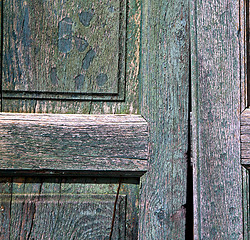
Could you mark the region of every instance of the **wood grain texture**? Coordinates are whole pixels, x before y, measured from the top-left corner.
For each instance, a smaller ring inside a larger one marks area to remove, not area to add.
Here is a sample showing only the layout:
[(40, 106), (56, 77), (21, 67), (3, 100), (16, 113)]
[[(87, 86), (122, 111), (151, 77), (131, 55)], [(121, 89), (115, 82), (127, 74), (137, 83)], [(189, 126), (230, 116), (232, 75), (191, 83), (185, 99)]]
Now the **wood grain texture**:
[(78, 115), (34, 114), (20, 114), (2, 113), (0, 116), (0, 122), (1, 128), (0, 132), (1, 138), (0, 142), (1, 148), (1, 170), (40, 170), (44, 169), (57, 170), (108, 171), (138, 171), (142, 172), (147, 170), (148, 133), (146, 121), (141, 117), (137, 115)]
[[(69, 101), (65, 101), (58, 100), (54, 101), (45, 99), (41, 100), (31, 99), (10, 99), (4, 98), (3, 105), (3, 110), (7, 112), (64, 113), (77, 113), (81, 114), (96, 113), (108, 113), (137, 114), (140, 112), (139, 107), (140, 86), (139, 79), (140, 47), (141, 7), (141, 0), (127, 0), (127, 24), (126, 33), (127, 37), (126, 42), (126, 89), (122, 88), (119, 83), (119, 92), (123, 91), (126, 96), (125, 101), (116, 101), (116, 96), (109, 96), (107, 101), (97, 102), (92, 98), (88, 101), (79, 101), (75, 100)], [(9, 239), (10, 231), (10, 218), (11, 198), (11, 194), (26, 194), (26, 196), (41, 194), (70, 194), (116, 194), (118, 179), (114, 179), (114, 172), (101, 171), (109, 174), (108, 179), (106, 174), (104, 179), (98, 177), (91, 180), (93, 181), (86, 181), (72, 178), (72, 175), (78, 172), (78, 177), (83, 172), (71, 171), (71, 177), (61, 178), (64, 172), (57, 173), (55, 177), (50, 179), (47, 177), (53, 175), (54, 171), (46, 171), (46, 176), (42, 178), (34, 178), (35, 171), (26, 171), (23, 175), (29, 174), (30, 178), (26, 177), (22, 178), (15, 177), (4, 180), (0, 184), (1, 192), (6, 193), (9, 201), (5, 201), (6, 205), (4, 215), (0, 215), (1, 223), (5, 224), (0, 226), (0, 239)], [(136, 179), (136, 183), (122, 183), (120, 194), (126, 195), (126, 237), (123, 239), (138, 239), (138, 206), (139, 202), (138, 197), (139, 192), (138, 179)], [(121, 170), (119, 175), (125, 176), (128, 172), (130, 177), (139, 177), (143, 172), (138, 173), (138, 170), (130, 172)], [(19, 176), (21, 172), (15, 170), (11, 176)], [(52, 209), (52, 214), (56, 214), (56, 209)], [(106, 167), (102, 161), (102, 168)], [(10, 174), (7, 170), (5, 173), (10, 176)], [(91, 170), (89, 176), (94, 172)], [(34, 1), (35, 4), (40, 1)], [(79, 78), (79, 86), (81, 82)], [(130, 166), (129, 162), (126, 166)], [(66, 2), (73, 2), (71, 1), (63, 1)], [(70, 165), (65, 166), (70, 168)]]
[[(3, 91), (4, 97), (14, 98), (69, 99), (105, 99), (104, 94), (109, 99), (112, 95), (124, 100), (124, 73), (125, 69), (124, 60), (125, 54), (126, 18), (126, 1), (103, 1), (95, 0), (91, 1), (87, 0), (83, 1), (75, 0), (62, 3), (59, 1), (49, 2), (51, 1), (31, 1), (8, 1), (4, 3), (3, 16), (3, 31), (4, 35), (3, 44)], [(120, 87), (121, 92), (118, 91)]]
[[(0, 111), (2, 111), (2, 59), (3, 61), (2, 56), (2, 40), (1, 41), (0, 45), (1, 49), (0, 65)], [(0, 35), (0, 39), (2, 39), (2, 14), (2, 10), (3, 2), (4, 1), (0, 0), (0, 24), (1, 28)]]
[(119, 84), (119, 91), (126, 95), (124, 101), (117, 100), (117, 96), (108, 96), (109, 99), (103, 101), (96, 101), (93, 99), (88, 101), (68, 100), (50, 100), (46, 99), (42, 100), (32, 99), (10, 99), (4, 98), (3, 100), (2, 107), (4, 112), (49, 113), (70, 113), (87, 114), (91, 113), (96, 114), (102, 113), (109, 114), (107, 113), (128, 114), (139, 114), (140, 112), (139, 106), (140, 86), (139, 78), (140, 52), (140, 44), (141, 12), (141, 0), (127, 0), (126, 46), (125, 73), (126, 86), (122, 88), (122, 84)]
[(141, 88), (140, 66), (141, 61), (140, 55), (141, 33), (141, 21), (142, 19), (141, 6), (145, 3), (140, 0), (127, 0), (128, 5), (127, 10), (127, 25), (126, 58), (126, 79), (125, 98), (125, 102), (97, 102), (93, 101), (90, 108), (90, 112), (93, 114), (106, 114), (110, 113), (123, 114), (140, 114)]
[[(91, 195), (93, 194), (84, 195), (80, 194), (76, 195), (72, 194), (68, 195), (51, 195), (38, 194), (40, 195), (29, 194), (25, 195), (21, 194), (12, 194), (11, 211), (11, 220), (10, 239), (66, 239), (108, 239), (110, 231), (113, 209), (116, 195)], [(126, 210), (125, 206), (126, 202), (126, 196), (122, 195), (118, 197), (116, 217), (114, 226), (113, 239), (125, 239), (126, 222), (125, 219)], [(1, 197), (6, 198), (3, 194)]]
[(241, 163), (246, 167), (249, 169), (250, 169), (250, 109), (245, 109), (245, 110), (241, 115)]
[(2, 210), (0, 213), (0, 218), (5, 215), (5, 222), (0, 222), (0, 226), (7, 231), (0, 231), (0, 240), (21, 238), (19, 239), (29, 239), (28, 236), (33, 237), (32, 239), (108, 239), (112, 218), (114, 205), (118, 183), (121, 182), (120, 196), (118, 200), (113, 239), (126, 239), (130, 240), (137, 239), (138, 207), (138, 180), (126, 179), (121, 180), (113, 178), (29, 178), (16, 178), (10, 179), (0, 177), (0, 189), (5, 193), (0, 196)]
[(249, 65), (248, 61), (249, 49), (249, 42), (248, 44), (249, 38), (249, 10), (247, 6), (249, 3), (248, 1), (240, 0), (239, 3), (239, 11), (240, 17), (239, 15), (240, 25), (240, 29), (241, 29), (239, 41), (240, 47), (240, 66), (241, 72), (240, 70), (241, 88), (241, 112), (243, 112), (245, 108), (249, 105), (248, 102), (248, 95), (247, 97), (248, 91), (248, 73), (249, 69), (248, 65)]
[[(10, 178), (0, 178), (0, 191), (1, 195), (0, 199), (0, 240), (9, 239), (9, 233), (10, 219), (10, 215), (11, 207), (10, 209), (11, 201), (10, 194), (11, 194), (12, 178), (8, 177)], [(3, 197), (2, 195), (3, 193), (4, 195)]]
[(185, 239), (185, 229), (186, 219), (185, 217), (187, 165), (188, 138), (189, 68), (189, 5), (188, 1), (177, 1), (149, 0), (142, 3), (142, 50), (141, 54), (142, 60), (142, 104), (141, 109), (142, 113), (149, 125), (149, 140), (150, 144), (149, 167), (148, 172), (143, 176), (141, 198), (141, 207), (140, 212), (141, 216), (139, 226), (139, 239)]
[(240, 161), (240, 114), (241, 110), (240, 101), (241, 79), (240, 46), (242, 34), (240, 27), (240, 6), (239, 1), (229, 0), (231, 1), (193, 1), (191, 7), (191, 38), (192, 60), (191, 64), (192, 82), (192, 110), (193, 122), (192, 143), (193, 149), (195, 208), (195, 225), (194, 227), (195, 239), (243, 239), (242, 176), (242, 171)]
[(249, 240), (250, 238), (249, 224), (250, 218), (250, 214), (249, 189), (250, 188), (249, 181), (249, 170), (248, 170), (244, 167), (242, 167), (243, 185), (243, 218), (244, 238), (242, 239), (247, 240)]
[(246, 57), (245, 62), (246, 60), (246, 66), (247, 78), (244, 84), (245, 90), (240, 93), (245, 97), (246, 102), (245, 107), (249, 107), (250, 103), (250, 90), (249, 92), (250, 86), (249, 78), (250, 70), (250, 64), (249, 60), (250, 52), (250, 6), (249, 1), (243, 1), (241, 0), (240, 3), (241, 9), (244, 9), (245, 13), (244, 17), (245, 27), (244, 29), (246, 33), (246, 38), (244, 39), (245, 41), (244, 50), (246, 53)]

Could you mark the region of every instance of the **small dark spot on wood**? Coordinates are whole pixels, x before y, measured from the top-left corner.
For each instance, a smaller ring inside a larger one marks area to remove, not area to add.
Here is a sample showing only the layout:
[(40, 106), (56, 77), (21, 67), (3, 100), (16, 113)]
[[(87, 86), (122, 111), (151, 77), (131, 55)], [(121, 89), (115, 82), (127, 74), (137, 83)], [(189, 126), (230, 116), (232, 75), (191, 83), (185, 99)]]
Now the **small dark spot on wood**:
[(96, 54), (96, 52), (92, 49), (90, 49), (87, 53), (83, 60), (82, 66), (83, 70), (87, 70), (88, 69)]
[(58, 47), (60, 52), (67, 53), (71, 51), (72, 47), (72, 40), (70, 39), (59, 39), (58, 43)]
[(79, 15), (79, 19), (82, 24), (86, 27), (89, 26), (92, 19), (94, 15), (95, 14), (91, 11), (87, 11), (85, 12), (81, 12)]
[(75, 80), (75, 88), (76, 90), (80, 90), (82, 87), (84, 82), (85, 76), (81, 74), (77, 76), (76, 76), (74, 80)]
[(180, 29), (176, 32), (176, 36), (178, 40), (182, 40), (184, 37), (183, 31)]
[(70, 51), (72, 47), (72, 26), (73, 22), (72, 22), (71, 18), (65, 18), (59, 22), (59, 26), (58, 37), (59, 38), (58, 45), (59, 51), (66, 53), (70, 52)]
[(60, 38), (67, 38), (71, 36), (72, 34), (72, 26), (73, 22), (72, 22), (71, 18), (64, 18), (64, 19), (60, 21), (58, 26), (59, 30), (58, 35), (60, 40)]
[(229, 209), (229, 213), (232, 214), (234, 214), (235, 210), (235, 208), (234, 207), (230, 207)]
[(58, 83), (57, 69), (56, 68), (52, 68), (51, 71), (50, 75), (52, 84), (55, 85), (59, 84)]
[(96, 79), (97, 85), (101, 87), (107, 82), (108, 78), (106, 74), (102, 73), (100, 73), (97, 77)]
[(25, 8), (24, 17), (23, 19), (21, 31), (22, 37), (22, 43), (24, 47), (29, 47), (31, 44), (31, 37), (30, 39), (31, 33), (29, 23), (29, 10), (26, 6)]
[(76, 47), (79, 52), (84, 52), (88, 46), (89, 45), (87, 41), (87, 40), (77, 37), (75, 37), (75, 41)]
[(166, 219), (165, 215), (165, 211), (163, 209), (159, 209), (155, 211), (155, 215), (160, 222), (164, 221), (165, 217)]
[(101, 208), (97, 208), (96, 211), (98, 213), (102, 212), (101, 211)]

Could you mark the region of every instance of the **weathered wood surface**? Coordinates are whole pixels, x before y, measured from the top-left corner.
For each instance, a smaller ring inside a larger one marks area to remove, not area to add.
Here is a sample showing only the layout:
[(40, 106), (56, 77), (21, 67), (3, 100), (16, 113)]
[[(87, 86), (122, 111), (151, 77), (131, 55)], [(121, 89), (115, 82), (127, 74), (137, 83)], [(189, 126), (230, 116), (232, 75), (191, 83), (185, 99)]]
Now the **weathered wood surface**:
[(127, 0), (127, 11), (126, 34), (127, 34), (126, 41), (126, 59), (124, 60), (126, 68), (125, 70), (126, 74), (126, 84), (125, 88), (119, 83), (119, 94), (126, 95), (125, 101), (116, 101), (117, 96), (99, 96), (110, 100), (108, 101), (96, 101), (94, 97), (87, 101), (76, 101), (78, 100), (66, 101), (57, 100), (52, 101), (47, 99), (16, 99), (4, 98), (2, 102), (2, 107), (4, 112), (24, 112), (28, 113), (32, 112), (39, 113), (70, 113), (87, 114), (91, 113), (96, 114), (102, 113), (103, 114), (113, 113), (120, 114), (140, 114), (139, 106), (140, 102), (139, 100), (140, 96), (139, 68), (140, 62), (140, 43), (141, 11), (141, 0)]
[(0, 153), (0, 170), (40, 170), (47, 169), (54, 170), (111, 171), (137, 171), (142, 172), (147, 170), (148, 135), (147, 124), (143, 118), (137, 115), (77, 115), (43, 114), (22, 114), (0, 113)]
[[(2, 50), (1, 51), (0, 62), (0, 111), (2, 111)], [(0, 0), (0, 22), (1, 30), (2, 28), (2, 10), (3, 2), (4, 1)], [(0, 32), (0, 39), (2, 39), (2, 30)], [(1, 40), (0, 46), (1, 48), (2, 49), (2, 42)]]
[(249, 186), (250, 188), (249, 181), (249, 170), (242, 166), (242, 170), (243, 186), (243, 226), (244, 230), (243, 237), (244, 235), (244, 240), (249, 240), (250, 238), (249, 224), (250, 220), (250, 201), (249, 196), (250, 198), (249, 191)]
[(241, 115), (241, 163), (247, 167), (249, 170), (250, 168), (250, 109), (246, 109)]
[(188, 128), (189, 96), (189, 2), (176, 0), (172, 1), (154, 0), (143, 1), (142, 8), (142, 59), (142, 104), (141, 108), (142, 114), (148, 122), (150, 131), (149, 138), (150, 145), (149, 168), (142, 183), (141, 202), (139, 230), (139, 239), (185, 239), (185, 227), (186, 223), (185, 210), (187, 187)]
[(11, 239), (96, 239), (108, 239), (111, 225), (118, 182), (121, 182), (121, 186), (120, 193), (116, 207), (116, 212), (114, 228), (112, 239), (125, 239), (132, 240), (137, 239), (138, 207), (138, 181), (125, 179), (121, 180), (112, 178), (46, 178), (0, 178), (0, 190), (3, 193), (0, 198), (0, 240)]
[(244, 31), (245, 33), (244, 44), (241, 45), (244, 52), (242, 53), (243, 57), (245, 57), (244, 61), (245, 65), (241, 64), (241, 66), (244, 66), (244, 70), (242, 67), (242, 71), (243, 73), (247, 72), (246, 73), (245, 81), (243, 85), (245, 89), (242, 90), (246, 90), (241, 92), (241, 94), (244, 98), (245, 102), (242, 104), (245, 108), (243, 110), (247, 107), (249, 107), (250, 105), (250, 90), (249, 92), (250, 87), (250, 83), (249, 79), (250, 73), (250, 64), (249, 60), (250, 52), (250, 6), (249, 1), (240, 0), (241, 14), (241, 24), (241, 28), (246, 31)]
[[(141, 0), (127, 0), (127, 4), (126, 50), (126, 58), (124, 62), (126, 66), (126, 89), (119, 83), (119, 96), (126, 93), (126, 97), (124, 101), (114, 101), (120, 97), (110, 95), (110, 96), (101, 95), (97, 98), (105, 99), (109, 101), (97, 102), (95, 96), (88, 101), (53, 101), (45, 99), (38, 100), (16, 99), (4, 98), (2, 107), (4, 111), (9, 112), (63, 113), (73, 113), (86, 114), (90, 113), (97, 114), (107, 114), (111, 113), (122, 114), (140, 114), (139, 104), (140, 90), (139, 75), (140, 53)], [(7, 194), (10, 203), (11, 203), (11, 193), (16, 194), (42, 194), (46, 193), (53, 194), (95, 194), (116, 194), (118, 179), (111, 178), (110, 183), (105, 178), (102, 184), (99, 185), (100, 177), (92, 179), (92, 183), (83, 181), (75, 180), (72, 177), (60, 179), (62, 171), (57, 178), (53, 178), (48, 181), (48, 176), (41, 178), (37, 179), (33, 177), (20, 179), (15, 177), (10, 177), (0, 181), (0, 192)], [(122, 184), (120, 194), (126, 194), (126, 239), (138, 239), (138, 206), (139, 202), (138, 197), (138, 179), (136, 179), (136, 184), (132, 183)], [(11, 204), (8, 204), (0, 217), (0, 222), (4, 222), (8, 225)], [(9, 239), (9, 228), (3, 229), (1, 224), (0, 229), (0, 236), (4, 239)], [(137, 176), (137, 170), (130, 174), (130, 177)], [(29, 171), (24, 174), (34, 175), (34, 171)], [(47, 171), (47, 176), (54, 172), (52, 171)], [(71, 171), (74, 176), (79, 171)], [(18, 177), (19, 171), (14, 172), (12, 172)], [(122, 175), (129, 173), (125, 170)], [(56, 214), (57, 208), (52, 210)], [(114, 176), (112, 171), (109, 176)], [(71, 97), (76, 98), (73, 94)], [(7, 170), (5, 173), (10, 174)], [(35, 5), (38, 1), (34, 1)], [(51, 1), (43, 1), (48, 3)], [(109, 3), (114, 1), (106, 1)], [(79, 86), (81, 82), (79, 78)]]
[(240, 19), (241, 37), (239, 38), (240, 48), (240, 66), (241, 70), (240, 74), (241, 86), (241, 112), (243, 112), (246, 107), (249, 106), (248, 99), (249, 101), (249, 95), (248, 97), (249, 91), (248, 92), (249, 87), (248, 85), (249, 83), (248, 78), (250, 71), (250, 67), (248, 59), (248, 57), (250, 53), (249, 44), (249, 23), (249, 1), (239, 0), (240, 7), (239, 9)]
[[(10, 239), (62, 239), (66, 240), (71, 239), (109, 239), (113, 213), (114, 204), (116, 195), (91, 195), (93, 194), (84, 195), (80, 194), (76, 195), (72, 194), (68, 195), (57, 195), (51, 194), (47, 195), (41, 194), (36, 195), (32, 194), (12, 194), (10, 218)], [(113, 239), (125, 239), (126, 221), (125, 222), (126, 208), (126, 196), (122, 195), (118, 198), (116, 215), (113, 232)], [(0, 202), (5, 206), (9, 201), (4, 200)], [(7, 199), (7, 196), (1, 194), (0, 198)], [(5, 210), (3, 206), (3, 212)]]
[(125, 53), (126, 19), (126, 1), (78, 0), (64, 2), (58, 1), (26, 1), (22, 0), (17, 2), (12, 0), (4, 2), (3, 15), (3, 66), (2, 70), (3, 80), (3, 96), (10, 98), (33, 98), (78, 99), (106, 99), (115, 94), (117, 99), (124, 99), (124, 80), (125, 65), (124, 61)]
[(195, 239), (243, 239), (242, 178), (242, 170), (240, 162), (240, 116), (241, 108), (240, 104), (241, 76), (241, 59), (240, 44), (244, 35), (244, 31), (239, 24), (242, 22), (238, 17), (245, 17), (240, 15), (240, 8), (243, 1), (229, 0), (231, 1), (193, 1), (191, 7), (191, 38), (192, 60), (191, 64), (192, 82), (192, 103), (193, 128), (192, 136), (194, 174), (195, 222), (194, 227)]

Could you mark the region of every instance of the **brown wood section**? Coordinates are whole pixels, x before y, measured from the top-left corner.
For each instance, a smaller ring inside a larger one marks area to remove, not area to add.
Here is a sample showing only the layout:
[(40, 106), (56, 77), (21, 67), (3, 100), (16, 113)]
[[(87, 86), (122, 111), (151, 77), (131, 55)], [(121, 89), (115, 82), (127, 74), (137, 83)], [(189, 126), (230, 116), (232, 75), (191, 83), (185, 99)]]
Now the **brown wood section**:
[(147, 170), (148, 138), (147, 122), (140, 115), (74, 115), (52, 114), (22, 114), (0, 113), (0, 150), (1, 154), (0, 161), (0, 170), (51, 170), (70, 171), (70, 170), (103, 172), (112, 171), (133, 172), (140, 175)]
[(241, 163), (249, 169), (250, 169), (250, 109), (247, 109), (242, 113), (241, 118)]

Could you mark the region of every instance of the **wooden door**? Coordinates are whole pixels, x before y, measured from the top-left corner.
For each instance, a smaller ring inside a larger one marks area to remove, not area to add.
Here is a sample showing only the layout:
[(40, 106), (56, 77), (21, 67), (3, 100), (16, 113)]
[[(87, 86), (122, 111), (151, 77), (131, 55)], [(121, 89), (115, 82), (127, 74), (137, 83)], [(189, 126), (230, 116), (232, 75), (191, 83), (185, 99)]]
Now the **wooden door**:
[[(147, 122), (139, 115), (123, 115), (127, 114), (139, 114), (138, 98), (139, 94), (138, 73), (139, 61), (140, 17), (141, 16), (140, 3), (133, 1), (101, 1), (97, 0), (87, 1), (30, 1), (2, 1), (3, 12), (2, 25), (3, 40), (2, 45), (2, 105), (1, 124), (1, 230), (0, 239), (109, 239), (112, 234), (112, 239), (138, 239), (139, 177), (147, 170)], [(126, 35), (131, 35), (126, 45), (127, 52), (125, 61), (125, 49)]]
[(1, 0), (2, 13), (1, 104), (1, 151), (0, 168), (2, 177), (0, 184), (1, 193), (0, 239), (108, 239), (112, 231), (112, 239), (184, 239), (186, 231), (186, 213), (190, 212), (190, 205), (187, 201), (187, 162), (190, 158), (190, 141), (189, 36), (189, 5), (187, 1), (133, 0), (89, 0), (25, 1)]

